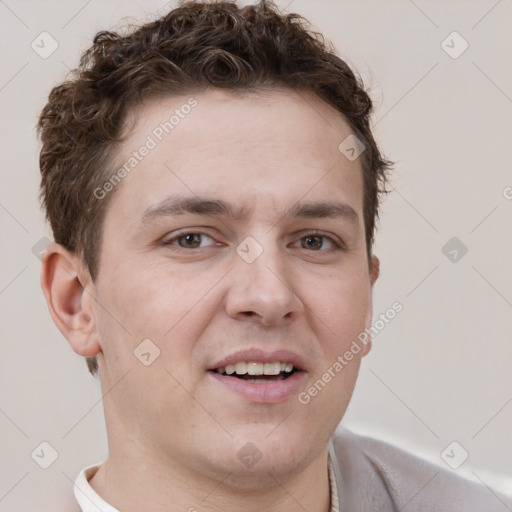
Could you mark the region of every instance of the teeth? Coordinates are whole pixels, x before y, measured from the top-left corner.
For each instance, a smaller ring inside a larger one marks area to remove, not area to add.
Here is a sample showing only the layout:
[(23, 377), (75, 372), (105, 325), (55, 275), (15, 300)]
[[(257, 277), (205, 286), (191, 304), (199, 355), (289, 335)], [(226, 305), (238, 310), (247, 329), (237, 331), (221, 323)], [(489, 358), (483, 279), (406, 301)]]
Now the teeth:
[(247, 373), (247, 363), (243, 362), (237, 362), (235, 365), (235, 370), (237, 375), (243, 375)]
[(263, 373), (263, 369), (264, 365), (262, 363), (250, 362), (248, 363), (247, 364), (247, 373), (250, 375), (262, 375)]
[(289, 373), (293, 371), (293, 364), (284, 362), (261, 363), (251, 361), (247, 362), (238, 362), (234, 364), (230, 364), (225, 367), (220, 367), (217, 369), (217, 373), (231, 375), (235, 373), (238, 375), (244, 375), (246, 374), (254, 376), (269, 375), (278, 375), (282, 372)]
[(277, 362), (275, 363), (265, 363), (263, 366), (263, 373), (266, 375), (278, 375), (281, 371), (281, 363)]

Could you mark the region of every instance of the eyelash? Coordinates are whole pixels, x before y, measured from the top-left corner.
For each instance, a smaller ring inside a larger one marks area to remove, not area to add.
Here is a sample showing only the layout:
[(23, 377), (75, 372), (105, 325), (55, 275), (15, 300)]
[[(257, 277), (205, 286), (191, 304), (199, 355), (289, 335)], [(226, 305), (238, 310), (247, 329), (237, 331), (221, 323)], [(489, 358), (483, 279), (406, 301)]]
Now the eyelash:
[[(298, 240), (299, 241), (310, 236), (315, 236), (323, 238), (329, 240), (334, 246), (333, 250), (345, 250), (345, 247), (340, 243), (333, 237), (326, 234), (320, 231), (306, 231)], [(205, 236), (214, 240), (211, 236), (203, 232), (199, 231), (189, 231), (180, 233), (169, 239), (162, 242), (164, 246), (174, 246), (174, 242), (182, 238), (192, 234), (198, 235)], [(203, 247), (193, 248), (186, 248), (176, 245), (174, 250), (192, 251), (197, 250)], [(312, 250), (312, 252), (326, 252), (326, 249), (320, 249), (318, 250)]]

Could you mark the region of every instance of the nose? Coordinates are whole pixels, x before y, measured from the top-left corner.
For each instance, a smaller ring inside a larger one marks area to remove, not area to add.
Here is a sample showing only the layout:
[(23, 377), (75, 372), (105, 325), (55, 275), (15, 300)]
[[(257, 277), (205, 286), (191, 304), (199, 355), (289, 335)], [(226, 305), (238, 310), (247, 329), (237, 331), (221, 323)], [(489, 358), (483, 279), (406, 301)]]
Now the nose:
[(257, 259), (248, 263), (236, 254), (233, 271), (229, 273), (231, 277), (231, 284), (227, 295), (226, 310), (230, 317), (239, 320), (249, 320), (253, 322), (257, 322), (263, 326), (278, 326), (295, 318), (304, 310), (304, 305), (294, 289), (293, 269), (290, 265), (286, 265), (285, 257), (277, 247), (271, 249), (265, 249)]

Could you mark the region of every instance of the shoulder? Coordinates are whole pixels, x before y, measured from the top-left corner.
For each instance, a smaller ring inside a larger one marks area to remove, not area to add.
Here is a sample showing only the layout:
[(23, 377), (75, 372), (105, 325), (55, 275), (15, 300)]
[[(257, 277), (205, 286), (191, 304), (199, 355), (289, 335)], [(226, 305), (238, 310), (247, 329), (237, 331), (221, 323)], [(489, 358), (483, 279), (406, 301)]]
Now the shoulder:
[(364, 507), (367, 512), (374, 510), (379, 512), (404, 510), (411, 511), (460, 512), (465, 511), (506, 512), (512, 505), (512, 501), (489, 488), (461, 477), (454, 472), (436, 465), (383, 441), (358, 435), (342, 427), (331, 438), (331, 454), (337, 475), (341, 506), (341, 510), (356, 509)]

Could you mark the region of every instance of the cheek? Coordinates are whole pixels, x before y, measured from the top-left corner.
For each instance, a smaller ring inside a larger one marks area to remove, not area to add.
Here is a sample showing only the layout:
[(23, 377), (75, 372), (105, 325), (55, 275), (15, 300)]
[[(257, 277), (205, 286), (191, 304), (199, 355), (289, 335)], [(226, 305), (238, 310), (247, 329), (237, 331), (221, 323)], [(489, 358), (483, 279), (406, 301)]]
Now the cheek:
[(358, 278), (356, 274), (351, 274), (350, 278), (330, 280), (328, 286), (311, 296), (311, 302), (314, 313), (313, 318), (319, 345), (321, 351), (319, 361), (306, 386), (298, 397), (299, 402), (304, 409), (305, 421), (310, 422), (312, 430), (315, 425), (315, 418), (323, 417), (326, 425), (333, 429), (339, 424), (350, 401), (356, 382), (364, 349), (360, 346), (358, 335), (364, 331), (371, 304), (370, 286), (368, 279)]
[(353, 266), (330, 276), (322, 290), (317, 290), (311, 297), (311, 303), (315, 313), (318, 339), (323, 352), (322, 364), (316, 367), (314, 374), (309, 380), (308, 388), (304, 390), (301, 403), (311, 408), (312, 416), (330, 411), (328, 421), (334, 426), (339, 423), (350, 400), (358, 374), (363, 351), (357, 337), (365, 329), (368, 317), (371, 312), (371, 285), (366, 267)]
[[(210, 310), (212, 305), (209, 295), (204, 295), (217, 281), (214, 276), (205, 280), (196, 273), (174, 272), (158, 264), (142, 272), (140, 265), (137, 271), (124, 265), (114, 272), (109, 268), (111, 279), (99, 287), (97, 324), (106, 363), (107, 388), (113, 387), (118, 382), (122, 382), (110, 396), (110, 400), (116, 401), (119, 414), (128, 416), (132, 414), (134, 409), (142, 411), (149, 418), (165, 415), (168, 428), (179, 423), (180, 411), (190, 408), (190, 397), (185, 390), (193, 388), (193, 373), (190, 366), (194, 364), (193, 354), (197, 340), (211, 318)], [(144, 353), (138, 348), (143, 346), (152, 361), (147, 367), (136, 355)], [(137, 417), (136, 421), (142, 425), (147, 424), (147, 417)], [(164, 410), (168, 405), (177, 415), (171, 415)]]
[(336, 274), (330, 275), (327, 279), (323, 279), (322, 284), (309, 287), (307, 303), (325, 332), (332, 350), (341, 349), (346, 343), (350, 343), (365, 327), (371, 312), (371, 290), (368, 273), (363, 270), (348, 269)]
[(115, 270), (107, 271), (110, 278), (108, 284), (101, 289), (105, 306), (109, 305), (116, 314), (119, 321), (131, 332), (149, 336), (149, 332), (162, 336), (165, 331), (172, 327), (174, 316), (179, 315), (179, 310), (187, 307), (186, 302), (189, 296), (183, 296), (184, 283), (180, 283), (179, 275), (170, 274), (166, 275), (157, 268), (146, 268), (135, 263), (131, 265), (124, 264)]
[(157, 263), (151, 266), (139, 264), (121, 265), (116, 269), (108, 269), (111, 279), (98, 288), (98, 301), (101, 305), (98, 310), (102, 337), (112, 360), (117, 359), (124, 360), (127, 365), (133, 364), (133, 351), (144, 339), (151, 339), (161, 350), (162, 360), (175, 359), (184, 351), (190, 354), (195, 344), (192, 342), (205, 327), (211, 317), (212, 298), (215, 294), (208, 294), (208, 290), (212, 290), (223, 275), (215, 271), (196, 271), (191, 267), (178, 271), (171, 269), (170, 265)]

